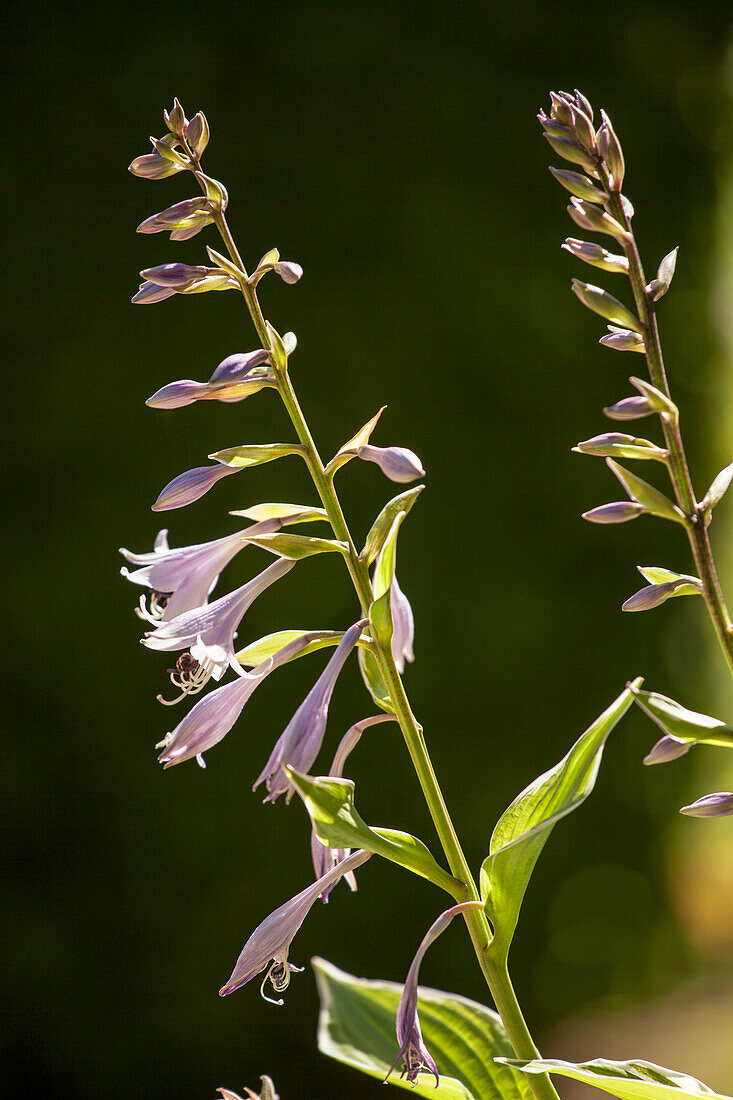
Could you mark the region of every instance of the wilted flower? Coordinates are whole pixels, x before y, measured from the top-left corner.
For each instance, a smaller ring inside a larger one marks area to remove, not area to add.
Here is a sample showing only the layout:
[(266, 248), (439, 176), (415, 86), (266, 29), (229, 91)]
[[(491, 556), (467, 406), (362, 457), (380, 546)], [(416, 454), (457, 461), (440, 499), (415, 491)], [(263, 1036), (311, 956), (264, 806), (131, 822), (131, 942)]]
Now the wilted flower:
[(254, 931), (243, 948), (228, 982), (219, 992), (221, 996), (225, 996), (240, 988), (267, 967), (267, 972), (261, 986), (262, 997), (270, 1001), (263, 990), (268, 980), (276, 993), (283, 992), (289, 984), (291, 970), (299, 969), (288, 962), (288, 954), (292, 940), (312, 907), (322, 892), (336, 882), (341, 876), (353, 871), (369, 859), (372, 853), (358, 850), (311, 885), (270, 914)]
[[(388, 721), (396, 721), (396, 715), (383, 713), (362, 720), (351, 726), (342, 739), (336, 751), (328, 776), (338, 778), (343, 777), (343, 770), (346, 760), (360, 739), (364, 730), (373, 725)], [(311, 831), (311, 849), (315, 874), (319, 878), (349, 855), (350, 849), (332, 848), (325, 845), (320, 841), (314, 829)], [(357, 890), (355, 875), (350, 871), (344, 877), (351, 890)], [(321, 897), (322, 903), (327, 903), (335, 883), (323, 891)]]
[(680, 812), (685, 815), (697, 817), (719, 817), (733, 815), (733, 792), (719, 792), (706, 795), (689, 805), (682, 807)]
[(171, 382), (160, 389), (146, 401), (147, 405), (154, 408), (170, 409), (183, 407), (199, 400), (218, 400), (228, 402), (240, 401), (263, 388), (275, 385), (274, 378), (269, 369), (263, 369), (263, 364), (267, 363), (269, 354), (264, 348), (247, 353), (238, 353), (227, 357), (219, 364), (206, 384), (187, 379)]
[(456, 915), (472, 908), (483, 908), (482, 902), (470, 901), (458, 904), (445, 911), (431, 926), (420, 945), (408, 972), (396, 1014), (396, 1030), (399, 1052), (387, 1075), (387, 1080), (401, 1059), (403, 1064), (401, 1077), (406, 1077), (412, 1085), (416, 1084), (420, 1071), (426, 1069), (435, 1076), (436, 1088), (439, 1084), (438, 1069), (423, 1040), (417, 1012), (419, 967), (426, 950), (445, 929)]
[(213, 466), (197, 467), (180, 474), (167, 484), (160, 493), (156, 501), (151, 507), (153, 511), (171, 510), (186, 506), (201, 498), (222, 478), (239, 471), (241, 467), (228, 466), (223, 464)]
[(254, 791), (265, 781), (268, 792), (265, 801), (273, 802), (281, 795), (287, 792), (287, 802), (292, 797), (293, 787), (285, 769), (288, 765), (298, 771), (308, 773), (318, 754), (325, 731), (330, 701), (338, 677), (345, 662), (358, 641), (364, 621), (362, 620), (347, 630), (323, 672), (276, 743), (266, 765), (253, 786)]
[(199, 690), (209, 678), (221, 679), (228, 666), (239, 669), (234, 653), (233, 640), (240, 621), (253, 601), (268, 587), (291, 570), (296, 562), (281, 558), (241, 587), (209, 604), (188, 611), (148, 632), (142, 641), (148, 648), (165, 651), (190, 650), (191, 655), (203, 672), (205, 679), (195, 687)]
[(357, 448), (356, 454), (360, 459), (374, 463), (378, 465), (387, 478), (394, 482), (406, 483), (425, 476), (425, 471), (417, 455), (409, 449), (400, 447), (393, 447), (381, 448), (366, 444)]
[(166, 768), (201, 755), (220, 742), (233, 727), (247, 701), (258, 686), (275, 669), (289, 660), (312, 641), (322, 635), (311, 633), (300, 637), (248, 672), (244, 672), (241, 667), (235, 666), (238, 676), (233, 682), (211, 692), (197, 703), (173, 731), (168, 733), (156, 747), (163, 750), (158, 759)]

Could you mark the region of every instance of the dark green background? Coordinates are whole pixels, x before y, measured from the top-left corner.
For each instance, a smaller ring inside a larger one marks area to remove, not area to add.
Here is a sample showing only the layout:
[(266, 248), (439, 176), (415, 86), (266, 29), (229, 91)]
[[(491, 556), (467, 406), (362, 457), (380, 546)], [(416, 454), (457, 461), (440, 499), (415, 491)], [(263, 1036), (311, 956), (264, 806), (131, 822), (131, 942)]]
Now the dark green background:
[[(199, 262), (212, 230), (182, 246), (133, 233), (142, 218), (191, 193), (187, 177), (147, 183), (125, 172), (176, 93), (190, 114), (203, 107), (213, 128), (207, 169), (230, 187), (230, 225), (249, 264), (274, 245), (306, 269), (299, 287), (263, 283), (262, 304), (275, 325), (299, 335), (292, 375), (326, 456), (384, 403), (390, 404), (374, 442), (412, 446), (426, 465), (428, 488), (402, 532), (399, 577), (415, 608), (417, 661), (406, 680), (471, 862), (478, 867), (496, 817), (522, 786), (551, 764), (635, 673), (693, 705), (706, 704), (702, 609), (680, 599), (653, 615), (621, 616), (619, 603), (637, 587), (636, 561), (690, 568), (682, 534), (659, 522), (606, 530), (581, 523), (579, 512), (616, 496), (600, 463), (570, 454), (574, 442), (606, 429), (599, 408), (623, 396), (642, 361), (597, 347), (602, 325), (570, 296), (569, 277), (594, 278), (558, 247), (571, 228), (534, 116), (552, 87), (578, 87), (610, 112), (624, 143), (639, 235), (649, 268), (678, 243), (682, 260), (662, 326), (700, 484), (714, 475), (721, 456), (703, 435), (710, 385), (707, 305), (716, 151), (726, 110), (720, 73), (730, 24), (728, 3), (507, 4), (281, 3), (10, 5), (4, 43), (10, 77), (3, 110), (6, 297), (4, 403), (6, 728), (0, 779), (8, 878), (0, 908), (0, 964), (9, 999), (2, 1064), (23, 1096), (202, 1098), (273, 1075), (284, 1100), (381, 1095), (379, 1086), (315, 1054), (316, 998), (310, 974), (295, 977), (282, 1010), (260, 1002), (255, 984), (222, 1002), (216, 994), (255, 923), (309, 880), (308, 830), (301, 805), (263, 807), (249, 789), (276, 738), (323, 665), (319, 655), (278, 674), (257, 694), (203, 773), (193, 763), (161, 773), (152, 750), (172, 719), (155, 704), (167, 658), (140, 650), (133, 592), (118, 576), (117, 546), (148, 550), (159, 523), (147, 508), (169, 478), (225, 445), (290, 438), (283, 414), (269, 392), (241, 405), (150, 412), (142, 400), (172, 378), (207, 378), (221, 357), (256, 346), (237, 297), (212, 295), (132, 309), (138, 268), (178, 259)], [(694, 794), (692, 768), (641, 769), (653, 732), (634, 714), (614, 737), (592, 802), (557, 830), (534, 877), (512, 956), (517, 989), (539, 1035), (578, 1005), (625, 1005), (663, 989), (699, 965), (666, 901), (665, 836), (679, 804)], [(297, 964), (317, 953), (358, 974), (400, 980), (442, 901), (433, 888), (374, 861), (360, 873), (356, 897), (341, 888), (313, 914), (292, 948)], [(345, 626), (356, 608), (337, 560), (306, 561), (254, 606), (239, 635), (248, 641), (277, 628)], [(389, 725), (372, 730), (352, 759), (361, 811), (368, 820), (434, 839), (402, 746)], [(269, 500), (312, 500), (301, 466), (288, 460), (226, 481), (195, 507), (166, 517), (175, 546), (231, 531), (227, 510)], [(468, 946), (456, 927), (427, 957), (422, 980), (481, 999), (485, 995)], [(338, 481), (353, 530), (362, 536), (391, 489), (372, 465), (352, 463)], [(337, 686), (323, 764), (347, 725), (373, 711), (352, 665)], [(227, 585), (245, 580), (266, 558), (251, 549), (227, 573)]]

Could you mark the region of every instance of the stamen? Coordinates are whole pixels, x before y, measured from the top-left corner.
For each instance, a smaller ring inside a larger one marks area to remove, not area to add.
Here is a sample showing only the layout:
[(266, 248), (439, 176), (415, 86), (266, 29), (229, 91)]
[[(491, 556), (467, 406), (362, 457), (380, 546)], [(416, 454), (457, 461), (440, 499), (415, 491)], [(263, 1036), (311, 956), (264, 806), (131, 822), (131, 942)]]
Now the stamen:
[(190, 653), (186, 652), (179, 657), (175, 668), (168, 670), (172, 684), (181, 690), (181, 694), (172, 700), (167, 700), (160, 695), (157, 696), (158, 701), (167, 706), (175, 705), (188, 695), (199, 693), (211, 678), (214, 670), (214, 663), (207, 658), (202, 662), (197, 661)]
[[(266, 985), (269, 980), (276, 991), (281, 991), (285, 989), (289, 983), (288, 964), (278, 959), (274, 959), (263, 979), (260, 990), (262, 998), (270, 1003), (281, 1007), (285, 1002), (281, 999), (276, 1000), (268, 996), (265, 990)], [(285, 977), (285, 984), (281, 984), (283, 980), (283, 973)]]
[(161, 620), (165, 612), (166, 607), (173, 593), (163, 593), (152, 589), (149, 595), (149, 608), (144, 594), (140, 596), (139, 605), (135, 610), (136, 615), (140, 618), (154, 624)]

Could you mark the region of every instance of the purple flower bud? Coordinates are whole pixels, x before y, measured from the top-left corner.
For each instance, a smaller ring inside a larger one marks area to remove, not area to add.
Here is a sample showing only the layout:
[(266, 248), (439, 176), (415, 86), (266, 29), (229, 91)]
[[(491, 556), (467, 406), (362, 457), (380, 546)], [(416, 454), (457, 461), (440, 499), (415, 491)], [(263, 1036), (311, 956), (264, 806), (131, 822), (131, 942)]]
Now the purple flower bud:
[(283, 992), (289, 984), (291, 970), (299, 969), (289, 963), (288, 956), (291, 942), (314, 904), (323, 891), (337, 881), (343, 875), (356, 869), (370, 858), (371, 853), (360, 850), (356, 852), (311, 885), (269, 915), (252, 934), (245, 945), (225, 986), (219, 991), (221, 996), (225, 996), (237, 990), (268, 967), (261, 989), (262, 996), (269, 1000), (264, 993), (265, 984), (269, 981), (275, 992)]
[(618, 524), (627, 522), (636, 518), (644, 513), (642, 505), (634, 501), (624, 501), (622, 502), (615, 502), (599, 506), (582, 514), (582, 518), (590, 522), (598, 524)]
[(406, 483), (425, 476), (425, 472), (417, 455), (409, 449), (398, 447), (379, 448), (368, 444), (359, 447), (355, 453), (360, 459), (377, 464), (385, 475), (393, 482)]
[(199, 111), (188, 124), (186, 134), (189, 145), (197, 157), (200, 157), (207, 147), (209, 139), (209, 126), (204, 114)]
[(184, 166), (173, 162), (156, 152), (144, 155), (137, 158), (130, 164), (129, 171), (138, 177), (150, 179), (163, 179), (184, 169)]
[(289, 766), (300, 772), (309, 772), (320, 750), (325, 732), (330, 702), (338, 677), (348, 657), (358, 641), (364, 621), (360, 621), (347, 630), (323, 672), (277, 741), (265, 766), (253, 786), (254, 791), (265, 781), (268, 793), (264, 802), (275, 802), (280, 795), (286, 794), (288, 803), (295, 792), (285, 768)]
[(600, 338), (599, 342), (603, 345), (619, 351), (627, 351), (644, 353), (645, 349), (643, 337), (636, 331), (625, 329), (610, 325), (609, 327), (610, 333)]
[(165, 109), (163, 113), (166, 124), (172, 133), (179, 135), (185, 130), (187, 122), (184, 111), (177, 98), (174, 98), (174, 105), (170, 112)]
[(651, 765), (669, 762), (686, 754), (692, 747), (694, 742), (682, 740), (666, 733), (655, 744), (643, 760), (644, 765)]
[(194, 266), (181, 263), (170, 263), (146, 269), (140, 273), (142, 277), (161, 287), (170, 287), (175, 288), (184, 287), (210, 273), (210, 269), (203, 266)]
[(396, 1031), (399, 1052), (387, 1075), (387, 1081), (401, 1058), (403, 1066), (401, 1077), (406, 1077), (411, 1085), (415, 1085), (421, 1070), (426, 1069), (435, 1076), (436, 1088), (439, 1084), (438, 1069), (423, 1040), (417, 1012), (419, 966), (428, 948), (458, 914), (473, 908), (482, 908), (482, 902), (471, 901), (458, 904), (445, 911), (431, 926), (420, 945), (408, 972), (396, 1014)]
[(210, 383), (229, 382), (240, 378), (254, 368), (268, 362), (269, 352), (264, 349), (258, 349), (248, 353), (236, 353), (227, 357), (217, 366), (210, 379)]
[(188, 379), (180, 380), (164, 386), (145, 402), (149, 407), (168, 409), (183, 407), (202, 399), (213, 399), (229, 402), (239, 401), (262, 388), (275, 384), (273, 376), (269, 372), (256, 369), (268, 360), (268, 352), (262, 348), (246, 354), (235, 354), (228, 357), (217, 366), (208, 383), (201, 383)]
[(639, 590), (622, 604), (622, 611), (633, 612), (644, 611), (655, 608), (670, 598), (681, 584), (690, 582), (683, 579), (649, 585)]
[(195, 468), (187, 471), (179, 475), (166, 485), (159, 495), (152, 507), (153, 511), (171, 510), (189, 505), (199, 499), (212, 488), (214, 484), (222, 478), (239, 471), (242, 467), (233, 467), (220, 465)]
[(719, 792), (703, 796), (695, 802), (680, 809), (680, 813), (690, 816), (699, 817), (719, 817), (733, 815), (733, 792)]
[(613, 405), (603, 408), (603, 412), (608, 418), (621, 421), (641, 419), (652, 414), (655, 410), (649, 399), (643, 396), (633, 396), (621, 400)]
[(404, 673), (405, 662), (414, 662), (414, 618), (411, 606), (409, 601), (402, 591), (395, 576), (392, 581), (390, 592), (390, 603), (393, 623), (392, 652), (397, 669), (400, 674)]
[(295, 262), (285, 261), (281, 261), (274, 264), (274, 270), (286, 284), (295, 284), (300, 280), (303, 274), (303, 270), (301, 266)]
[(175, 295), (176, 291), (170, 287), (161, 286), (152, 282), (144, 282), (131, 300), (135, 304), (154, 304)]

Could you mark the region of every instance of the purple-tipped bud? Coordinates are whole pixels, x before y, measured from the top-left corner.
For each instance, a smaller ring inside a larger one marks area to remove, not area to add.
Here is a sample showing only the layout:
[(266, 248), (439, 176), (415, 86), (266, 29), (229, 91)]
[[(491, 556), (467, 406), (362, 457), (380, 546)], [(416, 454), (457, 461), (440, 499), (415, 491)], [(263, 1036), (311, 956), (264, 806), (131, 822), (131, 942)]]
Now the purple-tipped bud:
[(303, 269), (299, 264), (289, 261), (281, 261), (274, 264), (274, 269), (284, 282), (291, 285), (297, 283), (303, 275)]
[(567, 210), (571, 218), (579, 227), (589, 231), (608, 234), (622, 241), (626, 236), (626, 231), (623, 226), (606, 212), (601, 210), (594, 204), (583, 200), (572, 198)]
[(609, 419), (620, 421), (636, 420), (647, 417), (656, 411), (650, 401), (645, 396), (633, 396), (621, 400), (613, 405), (603, 408), (604, 413)]
[(595, 187), (591, 181), (584, 175), (567, 170), (562, 170), (550, 166), (549, 170), (557, 181), (568, 191), (577, 198), (601, 205), (606, 202), (608, 198), (607, 194)]
[(144, 282), (131, 300), (132, 304), (154, 304), (175, 295), (176, 291), (174, 288), (160, 285), (150, 282)]
[(164, 119), (170, 131), (180, 137), (185, 131), (187, 123), (184, 111), (177, 98), (175, 98), (173, 107), (170, 112), (164, 111)]
[(638, 612), (652, 609), (660, 605), (674, 595), (676, 589), (683, 583), (690, 583), (683, 580), (678, 580), (646, 586), (638, 591), (622, 604), (622, 610), (628, 612)]
[(195, 266), (182, 263), (169, 263), (141, 271), (142, 277), (161, 287), (170, 287), (176, 289), (187, 286), (210, 273), (210, 269), (203, 266)]
[(733, 815), (733, 792), (719, 792), (703, 796), (695, 802), (680, 809), (680, 813), (690, 816), (699, 817), (720, 817)]
[(585, 242), (568, 237), (561, 247), (576, 257), (591, 265), (609, 272), (628, 273), (628, 261), (625, 256), (611, 254), (601, 246), (590, 242)]
[(149, 234), (170, 231), (193, 218), (203, 215), (211, 215), (209, 201), (204, 197), (197, 197), (184, 200), (144, 220), (137, 228), (138, 233)]
[(631, 501), (609, 503), (597, 507), (582, 514), (582, 518), (590, 522), (598, 524), (621, 524), (637, 518), (644, 513), (644, 509), (639, 503)]
[(644, 354), (645, 350), (644, 340), (641, 334), (633, 330), (609, 326), (610, 333), (600, 338), (599, 343), (614, 350), (636, 352)]
[(555, 152), (566, 160), (579, 165), (592, 174), (596, 173), (596, 161), (579, 142), (568, 136), (558, 135), (545, 131), (544, 135)]
[(643, 760), (644, 765), (654, 765), (668, 762), (683, 756), (692, 748), (693, 742), (681, 740), (671, 735), (665, 734), (655, 744)]
[(398, 447), (379, 448), (368, 444), (359, 447), (355, 453), (360, 459), (377, 464), (388, 479), (398, 483), (407, 483), (425, 476), (425, 471), (417, 455), (409, 449)]
[(130, 165), (128, 170), (133, 174), (139, 177), (149, 179), (162, 179), (184, 170), (185, 166), (171, 161), (158, 153), (151, 153), (136, 158)]
[(620, 191), (622, 186), (625, 173), (625, 165), (624, 158), (620, 143), (609, 118), (604, 111), (601, 111), (602, 125), (598, 132), (597, 138), (599, 152), (610, 175), (609, 186), (612, 191)]
[(200, 157), (207, 147), (210, 135), (208, 123), (203, 112), (198, 112), (188, 124), (186, 132), (187, 141), (196, 157)]
[(238, 472), (241, 468), (222, 465), (217, 465), (191, 469), (179, 475), (166, 485), (152, 507), (153, 511), (171, 510), (189, 505), (199, 499), (209, 491), (217, 481), (231, 474)]

